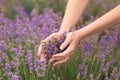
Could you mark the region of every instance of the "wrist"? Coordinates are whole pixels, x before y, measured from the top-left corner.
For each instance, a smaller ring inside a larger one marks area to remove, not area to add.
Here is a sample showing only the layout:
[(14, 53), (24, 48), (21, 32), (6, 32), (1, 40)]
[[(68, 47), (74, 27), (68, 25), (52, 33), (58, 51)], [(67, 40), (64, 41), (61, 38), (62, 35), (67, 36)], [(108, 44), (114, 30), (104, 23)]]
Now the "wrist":
[(62, 28), (62, 26), (59, 31), (60, 33), (64, 33), (65, 32), (67, 33), (71, 30), (68, 28), (64, 28), (66, 27)]
[(81, 30), (76, 30), (75, 32), (74, 30), (74, 35), (75, 35), (77, 40), (79, 41), (83, 39), (84, 37), (84, 32), (83, 34)]

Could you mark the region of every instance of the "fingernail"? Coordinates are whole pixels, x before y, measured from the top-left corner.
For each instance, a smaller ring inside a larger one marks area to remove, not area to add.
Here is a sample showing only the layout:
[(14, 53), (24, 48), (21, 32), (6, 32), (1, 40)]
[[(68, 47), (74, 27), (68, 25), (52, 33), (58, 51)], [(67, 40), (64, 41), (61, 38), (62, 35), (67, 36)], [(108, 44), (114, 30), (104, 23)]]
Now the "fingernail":
[(63, 47), (61, 45), (60, 49), (63, 50)]

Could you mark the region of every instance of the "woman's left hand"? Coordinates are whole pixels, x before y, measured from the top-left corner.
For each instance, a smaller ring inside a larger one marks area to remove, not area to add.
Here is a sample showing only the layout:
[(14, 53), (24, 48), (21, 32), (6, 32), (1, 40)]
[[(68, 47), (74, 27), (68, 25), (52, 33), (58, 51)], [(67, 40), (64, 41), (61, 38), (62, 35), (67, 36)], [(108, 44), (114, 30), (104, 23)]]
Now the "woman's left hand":
[[(74, 31), (74, 32), (69, 32), (69, 33), (67, 33), (65, 41), (63, 43), (60, 47), (61, 50), (62, 50), (67, 47), (67, 49), (63, 52), (62, 53), (59, 53), (52, 56), (52, 58), (50, 59), (49, 63), (53, 63), (53, 66), (60, 66), (62, 63), (65, 63), (69, 59), (70, 55), (72, 55), (79, 41), (79, 37), (78, 37), (78, 34), (77, 31)], [(69, 46), (68, 45), (69, 45)], [(67, 46), (68, 46), (68, 47)]]

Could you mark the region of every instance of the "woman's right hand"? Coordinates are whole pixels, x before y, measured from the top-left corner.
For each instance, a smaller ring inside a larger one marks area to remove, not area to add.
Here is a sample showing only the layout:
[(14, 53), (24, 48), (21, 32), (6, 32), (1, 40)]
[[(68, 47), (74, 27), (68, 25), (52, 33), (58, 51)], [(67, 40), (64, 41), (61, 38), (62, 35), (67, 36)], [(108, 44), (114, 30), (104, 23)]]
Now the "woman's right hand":
[(45, 57), (45, 53), (43, 53), (42, 48), (43, 43), (45, 42), (49, 42), (52, 37), (59, 39), (57, 38), (61, 37), (64, 32), (59, 32), (61, 31), (54, 33), (53, 33), (49, 36), (43, 40), (42, 40), (38, 50), (38, 56), (40, 59)]

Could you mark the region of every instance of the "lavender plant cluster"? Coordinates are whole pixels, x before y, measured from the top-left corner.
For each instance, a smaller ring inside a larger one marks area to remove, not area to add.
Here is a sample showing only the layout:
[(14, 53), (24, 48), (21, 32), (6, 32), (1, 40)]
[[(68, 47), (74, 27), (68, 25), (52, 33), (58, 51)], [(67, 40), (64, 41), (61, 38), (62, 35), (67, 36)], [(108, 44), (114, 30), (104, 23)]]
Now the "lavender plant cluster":
[(14, 39), (18, 39), (22, 40), (34, 38), (37, 39), (43, 39), (49, 35), (50, 35), (50, 33), (58, 31), (59, 26), (61, 22), (61, 16), (58, 15), (60, 14), (56, 14), (52, 11), (53, 10), (48, 8), (44, 9), (44, 10), (42, 14), (38, 15), (33, 15), (35, 14), (29, 15), (25, 12), (23, 7), (17, 7), (16, 10), (17, 15), (16, 16), (15, 20), (11, 20), (4, 16), (5, 15), (1, 13), (0, 16), (0, 25), (1, 23), (0, 28), (0, 37), (5, 40)]
[[(62, 18), (60, 14), (55, 13), (52, 9), (47, 8), (39, 15), (34, 14), (30, 15), (25, 12), (23, 7), (17, 7), (16, 10), (17, 14), (15, 20), (12, 20), (8, 18), (2, 13), (0, 15), (0, 79), (5, 80), (120, 80), (120, 35), (120, 30), (119, 26), (114, 27), (109, 30), (107, 30), (99, 35), (96, 36), (97, 40), (98, 41), (94, 41), (94, 39), (86, 41), (81, 42), (79, 47), (78, 45), (74, 55), (70, 59), (68, 62), (58, 69), (52, 67), (48, 68), (49, 67), (45, 64), (47, 63), (45, 59), (41, 59), (41, 60), (37, 58), (37, 53), (40, 42), (43, 39), (49, 35), (54, 32), (57, 32), (61, 23)], [(47, 59), (51, 58), (51, 55), (61, 52), (62, 52), (59, 48), (60, 45), (64, 42), (66, 35), (67, 34), (63, 34), (63, 35), (60, 39), (56, 39), (53, 37), (50, 41), (50, 42), (44, 44), (43, 47), (43, 52), (44, 50), (47, 55)]]
[(63, 50), (60, 49), (60, 45), (64, 42), (66, 37), (66, 33), (63, 33), (61, 37), (57, 39), (57, 38), (52, 37), (49, 42), (47, 42), (43, 43), (42, 48), (42, 50), (45, 55), (45, 57), (47, 60), (51, 58), (52, 56), (52, 55), (63, 52), (65, 49)]
[[(2, 40), (0, 43), (0, 78), (4, 80), (22, 80), (20, 79), (24, 80), (29, 79), (35, 80), (34, 79), (36, 80), (43, 76), (44, 76), (44, 75), (46, 68), (46, 60), (42, 59), (40, 60), (34, 55), (33, 54), (33, 50), (30, 51), (30, 50), (25, 51), (22, 46), (19, 46), (21, 45), (14, 47), (16, 46), (8, 45), (6, 44), (5, 41)], [(37, 77), (37, 78), (35, 77), (36, 75)]]
[(36, 15), (34, 14), (30, 15), (26, 13), (23, 7), (17, 7), (16, 10), (17, 14), (15, 20), (12, 20), (8, 18), (2, 13), (0, 13), (0, 79), (7, 80), (24, 80), (28, 79), (29, 80), (37, 80), (42, 79), (40, 78), (44, 76), (46, 69), (46, 60), (44, 59), (38, 59), (37, 57), (37, 53), (40, 40), (43, 39), (52, 33), (58, 31), (60, 23), (61, 23), (61, 17), (60, 15), (53, 12), (53, 10), (48, 8), (44, 9), (43, 13), (39, 14), (41, 15)]
[[(82, 79), (96, 80), (120, 80), (120, 62), (119, 64), (120, 59), (118, 58), (120, 55), (120, 50), (119, 52), (120, 44), (120, 31), (119, 27), (117, 28), (118, 27), (114, 27), (110, 29), (102, 33), (101, 32), (99, 38), (96, 43), (97, 47), (94, 45), (91, 44), (94, 43), (95, 43), (94, 39), (93, 42), (91, 43), (92, 42), (83, 42), (82, 44), (82, 48), (84, 57), (83, 57), (84, 59), (82, 60), (82, 64), (80, 64), (79, 70), (80, 70), (77, 76), (78, 79), (81, 79), (81, 77), (83, 77)], [(86, 77), (88, 74), (89, 78)], [(88, 73), (89, 72), (91, 73)]]

